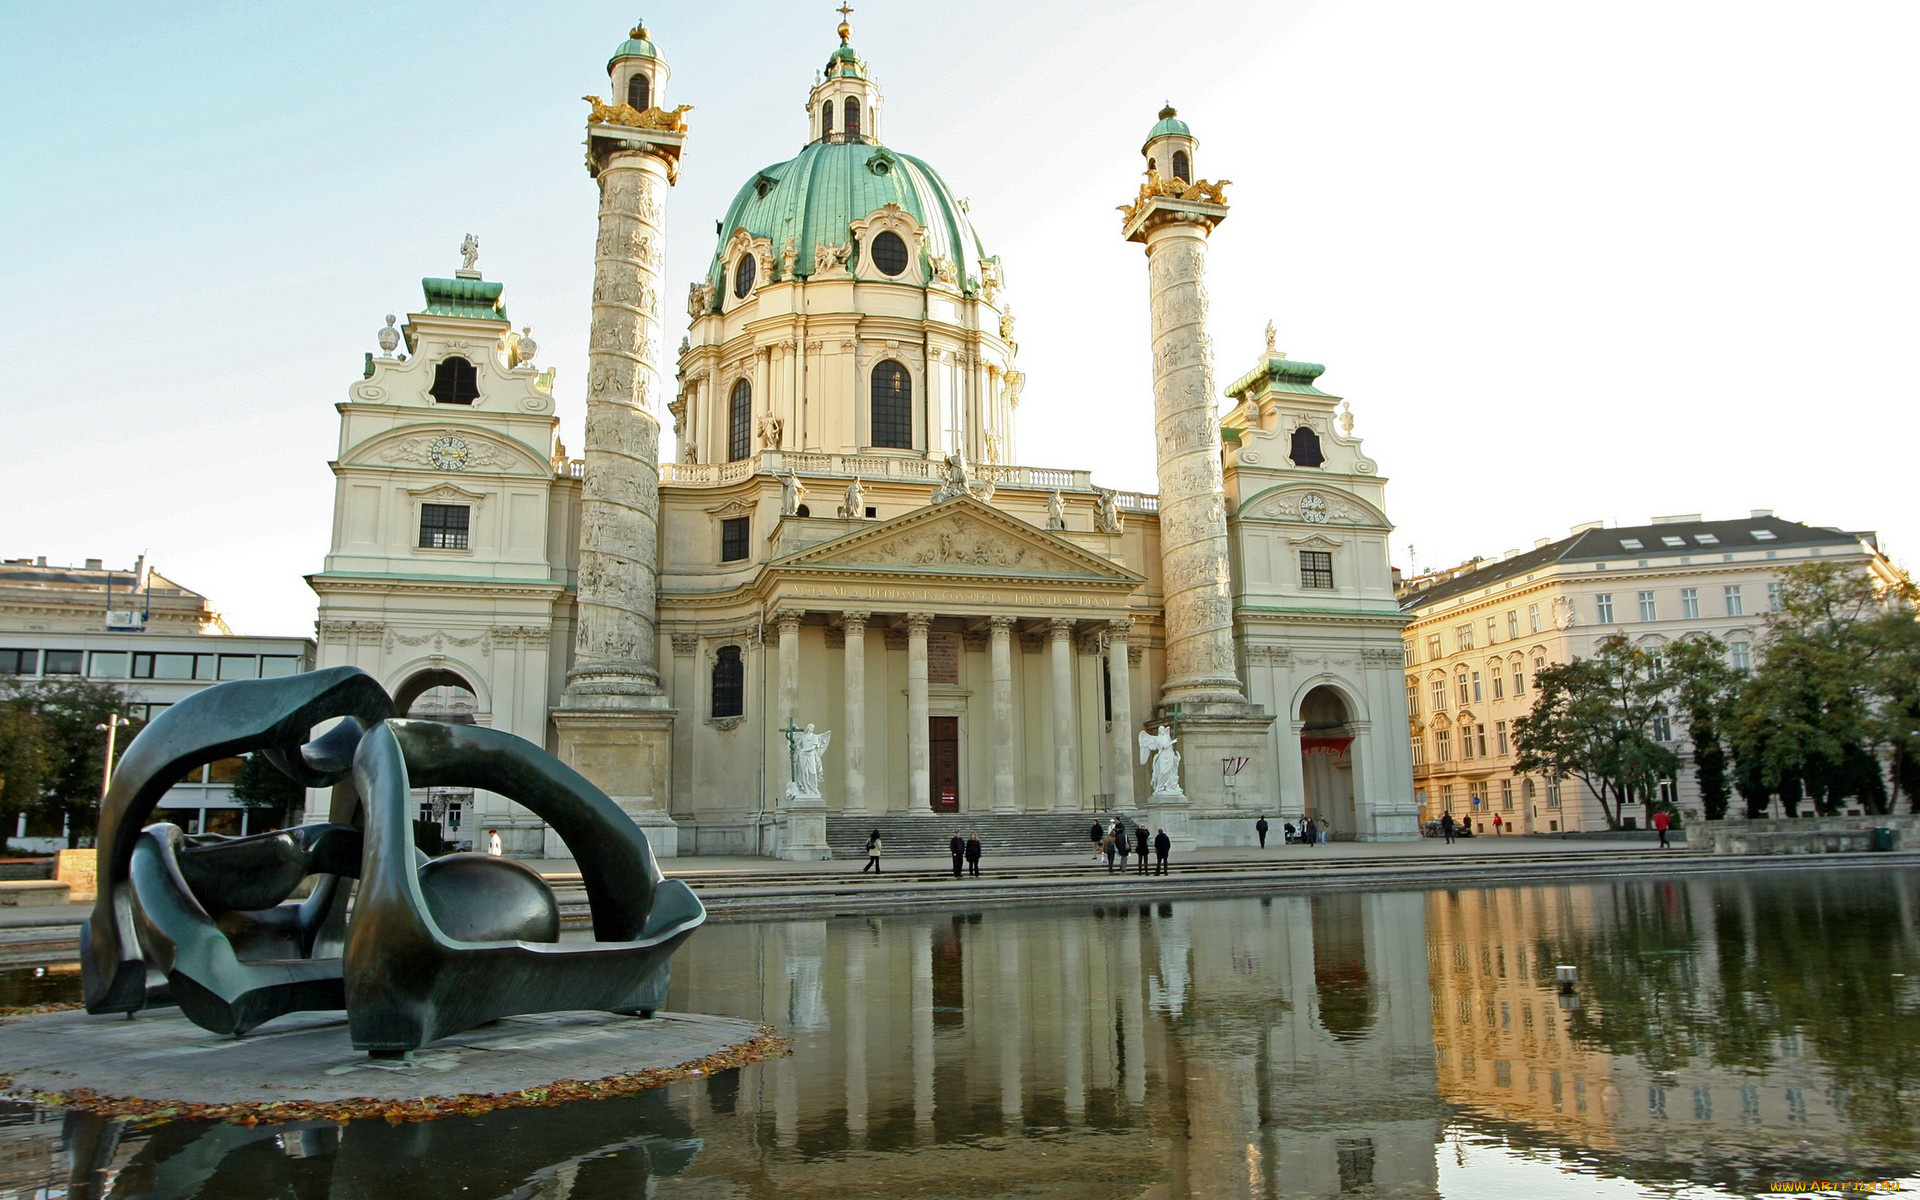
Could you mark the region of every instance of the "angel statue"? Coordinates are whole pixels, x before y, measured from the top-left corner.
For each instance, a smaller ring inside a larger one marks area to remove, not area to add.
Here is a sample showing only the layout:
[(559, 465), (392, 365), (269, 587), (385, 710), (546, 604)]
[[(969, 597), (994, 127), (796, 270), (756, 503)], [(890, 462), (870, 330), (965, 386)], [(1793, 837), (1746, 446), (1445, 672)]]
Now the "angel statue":
[(822, 761), (832, 735), (831, 731), (816, 733), (814, 724), (810, 723), (803, 730), (791, 734), (795, 755), (795, 774), (794, 787), (796, 794), (804, 796), (819, 796), (822, 777)]
[(1163, 723), (1153, 735), (1143, 731), (1138, 734), (1140, 762), (1146, 764), (1151, 753), (1153, 762), (1150, 772), (1151, 790), (1154, 795), (1180, 793), (1179, 776), (1180, 756), (1176, 748), (1176, 742), (1168, 726)]

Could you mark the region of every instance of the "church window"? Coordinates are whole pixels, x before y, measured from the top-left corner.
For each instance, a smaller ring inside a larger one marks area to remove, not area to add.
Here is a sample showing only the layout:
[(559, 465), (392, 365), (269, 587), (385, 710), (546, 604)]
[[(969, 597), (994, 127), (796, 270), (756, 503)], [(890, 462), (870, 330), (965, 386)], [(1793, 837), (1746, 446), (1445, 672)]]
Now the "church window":
[(752, 407), (750, 383), (743, 378), (733, 384), (729, 405), (728, 424), (728, 461), (737, 461), (749, 457)]
[(1301, 550), (1300, 557), (1302, 587), (1313, 589), (1334, 589), (1334, 583), (1331, 551)]
[(627, 104), (633, 108), (643, 112), (651, 107), (650, 88), (650, 81), (644, 73), (636, 73), (629, 80), (627, 92)]
[(874, 238), (871, 248), (872, 261), (877, 269), (889, 276), (899, 276), (906, 270), (908, 263), (908, 253), (906, 245), (898, 235), (890, 231), (884, 231)]
[(441, 549), (468, 549), (470, 508), (465, 505), (428, 504), (422, 504), (419, 543), (420, 548)]
[(744, 715), (744, 666), (740, 646), (726, 646), (719, 649), (712, 669), (711, 686), (711, 717), (716, 718), (738, 717)]
[(858, 139), (861, 135), (861, 112), (859, 102), (853, 97), (849, 96), (845, 99), (843, 109), (843, 131), (848, 139)]
[(821, 136), (824, 141), (831, 137), (833, 121), (833, 102), (829, 100), (822, 103), (821, 110)]
[(720, 559), (723, 563), (745, 560), (749, 554), (749, 518), (744, 517), (722, 519), (721, 524), (721, 548)]
[(1149, 159), (1149, 172), (1157, 172), (1157, 158), (1150, 156)]
[(1290, 457), (1296, 467), (1320, 467), (1324, 460), (1318, 435), (1307, 425), (1300, 425), (1294, 429), (1291, 439)]
[(434, 383), (429, 391), (437, 403), (470, 405), (478, 399), (477, 373), (473, 364), (465, 358), (454, 356), (443, 360), (436, 366)]
[(911, 379), (906, 369), (898, 362), (887, 360), (876, 365), (872, 373), (870, 402), (872, 433), (872, 443), (875, 447), (912, 449)]
[(1191, 175), (1188, 155), (1183, 151), (1175, 150), (1172, 160), (1174, 177), (1184, 182), (1190, 181)]
[(736, 265), (733, 290), (736, 298), (745, 298), (752, 290), (756, 280), (757, 270), (757, 260), (753, 254), (743, 254)]

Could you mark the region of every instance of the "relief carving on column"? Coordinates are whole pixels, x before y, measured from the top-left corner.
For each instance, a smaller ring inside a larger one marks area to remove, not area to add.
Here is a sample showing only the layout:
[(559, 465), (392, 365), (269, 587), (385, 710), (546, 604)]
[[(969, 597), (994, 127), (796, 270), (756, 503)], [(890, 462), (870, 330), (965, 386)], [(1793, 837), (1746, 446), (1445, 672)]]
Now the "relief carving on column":
[(991, 635), (1004, 638), (1009, 637), (1018, 620), (1010, 616), (994, 616), (989, 618), (989, 630)]
[(1051, 637), (1064, 639), (1071, 637), (1077, 623), (1074, 618), (1056, 617), (1047, 620), (1047, 627)]
[(925, 613), (908, 613), (905, 617), (905, 621), (909, 634), (916, 634), (924, 636), (928, 631), (935, 614)]
[(845, 636), (863, 636), (870, 618), (870, 613), (863, 611), (850, 611), (842, 614), (842, 625)]
[(671, 637), (673, 652), (677, 656), (691, 656), (695, 654), (699, 646), (700, 638), (698, 634), (690, 633), (673, 633)]
[(782, 637), (791, 632), (797, 634), (804, 614), (800, 609), (785, 608), (776, 611), (770, 618), (771, 623), (775, 625)]

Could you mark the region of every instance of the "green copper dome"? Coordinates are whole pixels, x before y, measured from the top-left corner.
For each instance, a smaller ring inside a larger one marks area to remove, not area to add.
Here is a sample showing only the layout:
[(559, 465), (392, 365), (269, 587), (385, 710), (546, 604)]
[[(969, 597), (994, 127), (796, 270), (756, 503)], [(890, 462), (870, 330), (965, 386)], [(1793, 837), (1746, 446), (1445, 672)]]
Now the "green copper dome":
[(1159, 112), (1160, 119), (1149, 133), (1143, 147), (1164, 136), (1173, 135), (1191, 138), (1193, 135), (1185, 122), (1177, 118), (1176, 110), (1169, 104)]
[(642, 23), (633, 27), (627, 40), (622, 42), (610, 59), (608, 65), (609, 73), (615, 63), (624, 58), (634, 57), (658, 60), (660, 56), (656, 48), (649, 38), (649, 32)]
[(932, 278), (929, 256), (946, 256), (954, 260), (962, 290), (971, 293), (978, 287), (984, 251), (970, 221), (944, 180), (925, 162), (871, 143), (813, 143), (792, 160), (764, 168), (739, 191), (721, 223), (719, 243), (708, 274), (716, 293), (715, 307), (728, 294), (721, 252), (737, 228), (770, 240), (777, 260), (791, 237), (796, 251), (795, 274), (803, 278), (813, 274), (816, 245), (844, 245), (852, 240), (850, 224), (891, 203), (899, 205), (926, 229), (921, 252), (922, 276)]

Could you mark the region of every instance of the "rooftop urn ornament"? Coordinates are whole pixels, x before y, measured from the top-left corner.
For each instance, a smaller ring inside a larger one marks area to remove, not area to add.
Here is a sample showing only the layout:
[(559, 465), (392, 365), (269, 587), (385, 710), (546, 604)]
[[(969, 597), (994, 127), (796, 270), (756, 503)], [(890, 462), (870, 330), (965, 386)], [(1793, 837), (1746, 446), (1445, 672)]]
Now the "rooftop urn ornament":
[(517, 361), (519, 365), (531, 366), (539, 346), (532, 336), (530, 326), (524, 326), (517, 344)]
[(383, 357), (392, 357), (400, 342), (400, 336), (395, 326), (396, 318), (394, 314), (387, 314), (385, 318), (386, 325), (377, 332), (377, 342), (381, 350)]
[(1344, 434), (1350, 437), (1353, 429), (1354, 419), (1350, 409), (1350, 403), (1343, 401), (1339, 419)]

